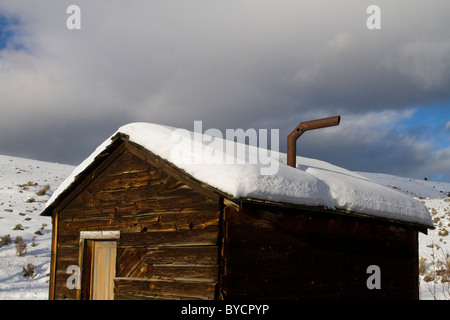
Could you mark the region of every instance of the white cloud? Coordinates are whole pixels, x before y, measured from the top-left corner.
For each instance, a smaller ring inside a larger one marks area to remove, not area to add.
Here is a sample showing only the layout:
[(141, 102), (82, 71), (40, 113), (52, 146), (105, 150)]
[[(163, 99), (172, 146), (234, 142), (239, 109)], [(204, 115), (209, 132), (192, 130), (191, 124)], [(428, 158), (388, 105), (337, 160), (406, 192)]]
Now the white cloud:
[(444, 129), (444, 131), (450, 130), (450, 121), (448, 121), (445, 126)]

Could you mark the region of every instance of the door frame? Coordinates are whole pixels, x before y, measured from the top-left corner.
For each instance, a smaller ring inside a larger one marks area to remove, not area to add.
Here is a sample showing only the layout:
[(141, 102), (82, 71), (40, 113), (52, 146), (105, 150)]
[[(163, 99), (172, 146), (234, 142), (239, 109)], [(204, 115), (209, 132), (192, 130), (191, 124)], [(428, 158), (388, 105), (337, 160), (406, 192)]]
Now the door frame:
[(93, 241), (116, 241), (120, 239), (120, 231), (112, 230), (106, 231), (80, 231), (79, 256), (79, 266), (80, 268), (78, 281), (80, 281), (81, 287), (77, 292), (77, 300), (91, 300), (91, 281), (92, 271), (93, 266), (92, 263), (93, 249), (92, 245)]

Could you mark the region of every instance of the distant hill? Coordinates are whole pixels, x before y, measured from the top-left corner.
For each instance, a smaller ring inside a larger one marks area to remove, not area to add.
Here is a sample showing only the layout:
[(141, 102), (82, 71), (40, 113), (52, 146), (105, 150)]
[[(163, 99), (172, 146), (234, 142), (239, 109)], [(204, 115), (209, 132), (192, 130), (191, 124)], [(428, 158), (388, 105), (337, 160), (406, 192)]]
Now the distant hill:
[(368, 178), (377, 183), (394, 189), (411, 196), (422, 199), (431, 198), (445, 198), (450, 197), (450, 183), (422, 180), (407, 178), (400, 177), (392, 175), (377, 173), (370, 173), (360, 172), (360, 174)]
[[(48, 299), (48, 277), (50, 261), (51, 235), (52, 226), (50, 217), (43, 217), (39, 215), (44, 208), (46, 202), (52, 193), (71, 172), (74, 167), (66, 165), (0, 155), (0, 244), (0, 299)], [(26, 245), (23, 256), (18, 256), (15, 241), (18, 235)], [(24, 277), (23, 268), (27, 269), (28, 264), (34, 265), (33, 277)], [(10, 244), (5, 243), (7, 238), (8, 234), (11, 240)]]

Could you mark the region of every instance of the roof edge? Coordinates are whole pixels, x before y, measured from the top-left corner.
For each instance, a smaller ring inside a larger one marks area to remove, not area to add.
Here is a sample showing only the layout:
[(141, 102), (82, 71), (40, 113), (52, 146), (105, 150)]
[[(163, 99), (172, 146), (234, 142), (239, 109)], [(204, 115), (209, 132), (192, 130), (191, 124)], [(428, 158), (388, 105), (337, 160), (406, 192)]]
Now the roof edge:
[(72, 182), (40, 213), (40, 216), (52, 216), (54, 210), (61, 204), (64, 199), (78, 187), (82, 181), (90, 175), (92, 178), (92, 173), (98, 168), (100, 164), (104, 162), (109, 156), (113, 155), (126, 140), (127, 135), (121, 134), (122, 135), (117, 134), (111, 138), (112, 142), (103, 149), (100, 153), (96, 155), (91, 163), (83, 170), (74, 177)]
[[(181, 179), (184, 183), (189, 182), (198, 190), (205, 189), (204, 193), (221, 197), (237, 207), (241, 207), (241, 203), (248, 202), (270, 205), (280, 207), (288, 207), (298, 209), (327, 212), (354, 216), (358, 216), (363, 218), (381, 221), (388, 221), (392, 223), (413, 227), (422, 230), (433, 229), (436, 227), (417, 222), (401, 220), (367, 214), (348, 211), (340, 209), (332, 209), (325, 207), (319, 207), (266, 200), (261, 200), (254, 198), (235, 198), (231, 195), (196, 178), (178, 166), (149, 150), (144, 146), (131, 140), (129, 135), (122, 132), (118, 131), (93, 152), (91, 156), (87, 159), (92, 158), (77, 175), (73, 176), (72, 180), (65, 189), (60, 192), (47, 206), (41, 213), (42, 216), (51, 216), (56, 208), (62, 204), (65, 198), (75, 191), (88, 176), (92, 177), (87, 183), (94, 178), (92, 175), (97, 168), (110, 156), (117, 151), (120, 146), (124, 146), (122, 152), (126, 149), (145, 161), (150, 162), (159, 166), (163, 165), (169, 172), (176, 174), (175, 178)], [(74, 171), (83, 165), (81, 163)]]
[(332, 214), (337, 214), (343, 216), (352, 217), (356, 217), (364, 219), (371, 220), (409, 227), (416, 229), (422, 233), (427, 234), (427, 229), (435, 229), (435, 225), (431, 226), (415, 222), (411, 222), (402, 220), (389, 218), (385, 217), (377, 216), (339, 209), (331, 209), (326, 207), (320, 206), (312, 206), (279, 202), (267, 200), (263, 200), (251, 198), (234, 198), (229, 200), (239, 204), (246, 203), (261, 205), (267, 205), (275, 207), (284, 208), (290, 208), (298, 210), (306, 210), (318, 212), (324, 212)]

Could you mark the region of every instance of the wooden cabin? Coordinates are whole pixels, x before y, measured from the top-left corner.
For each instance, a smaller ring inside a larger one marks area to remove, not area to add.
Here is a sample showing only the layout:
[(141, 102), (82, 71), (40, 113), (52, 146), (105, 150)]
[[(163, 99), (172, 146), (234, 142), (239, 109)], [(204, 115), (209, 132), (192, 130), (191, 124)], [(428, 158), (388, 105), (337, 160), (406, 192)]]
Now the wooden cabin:
[[(199, 180), (136, 142), (126, 134), (118, 133), (78, 173), (49, 203), (41, 215), (52, 216), (53, 230), (49, 295), (50, 299), (301, 299), (321, 298), (342, 299), (418, 299), (418, 232), (426, 232), (430, 225), (373, 216), (356, 212), (249, 198), (234, 198), (222, 191)], [(378, 289), (368, 286), (372, 273), (367, 270), (372, 265), (379, 267)], [(70, 266), (78, 266), (79, 274), (75, 288), (68, 284), (71, 280)]]

